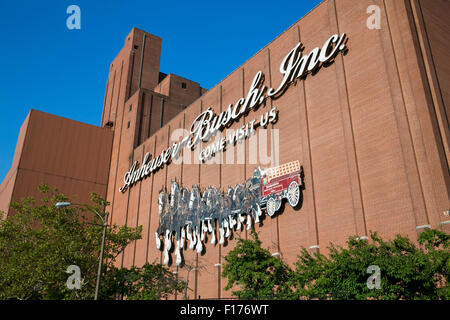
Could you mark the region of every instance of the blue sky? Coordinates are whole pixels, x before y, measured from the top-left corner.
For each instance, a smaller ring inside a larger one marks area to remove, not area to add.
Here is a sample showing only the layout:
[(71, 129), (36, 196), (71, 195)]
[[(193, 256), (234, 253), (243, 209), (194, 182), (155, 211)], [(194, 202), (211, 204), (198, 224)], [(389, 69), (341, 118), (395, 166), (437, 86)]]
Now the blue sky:
[[(0, 183), (3, 179), (11, 165), (20, 127), (31, 108), (95, 125), (100, 125), (105, 89), (109, 65), (123, 45), (125, 37), (134, 26), (163, 38), (160, 71), (166, 73), (174, 73), (200, 83), (203, 87), (210, 89), (317, 5), (322, 0), (292, 1), (176, 1), (128, 0), (107, 1), (83, 0), (26, 1), (20, 0), (12, 1), (0, 0)], [(74, 4), (81, 8), (81, 30), (70, 30), (66, 27), (67, 7)]]

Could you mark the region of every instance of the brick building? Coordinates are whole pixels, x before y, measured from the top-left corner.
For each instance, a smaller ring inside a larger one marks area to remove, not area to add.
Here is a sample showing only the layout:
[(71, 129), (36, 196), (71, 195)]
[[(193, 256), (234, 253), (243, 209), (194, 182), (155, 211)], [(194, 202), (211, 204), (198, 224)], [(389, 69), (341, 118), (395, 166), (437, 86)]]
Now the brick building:
[[(450, 203), (449, 148), (450, 63), (448, 59), (450, 23), (447, 17), (450, 12), (450, 3), (445, 0), (394, 0), (376, 1), (326, 0), (316, 7), (214, 87), (207, 91), (197, 83), (172, 74), (159, 73), (161, 39), (136, 28), (126, 37), (124, 47), (112, 63), (107, 83), (101, 127), (113, 135), (109, 172), (105, 193), (112, 222), (119, 225), (143, 226), (144, 238), (131, 244), (118, 259), (118, 265), (127, 266), (164, 261), (164, 253), (156, 248), (155, 233), (159, 225), (158, 196), (162, 188), (170, 189), (174, 178), (183, 187), (190, 189), (196, 184), (202, 189), (211, 186), (222, 189), (242, 183), (253, 175), (256, 166), (266, 167), (298, 161), (302, 165), (303, 173), (300, 207), (293, 208), (284, 202), (276, 214), (270, 217), (265, 213), (255, 227), (266, 248), (289, 263), (294, 262), (302, 247), (326, 253), (330, 242), (342, 245), (350, 235), (366, 237), (376, 230), (383, 238), (392, 238), (399, 233), (414, 239), (423, 228), (442, 228), (448, 232)], [(190, 298), (230, 298), (230, 292), (224, 291), (226, 280), (220, 277), (223, 258), (234, 246), (235, 240), (230, 239), (224, 245), (205, 243), (201, 253), (185, 247), (183, 251), (184, 265), (176, 266), (172, 252), (170, 268), (185, 280), (189, 273)], [(254, 150), (250, 134), (203, 162), (208, 146), (230, 130), (248, 128), (248, 124), (263, 118), (271, 110), (277, 110), (276, 118), (265, 126), (256, 127), (254, 136), (267, 138), (258, 141)], [(381, 28), (370, 28), (367, 9), (372, 5), (379, 9)], [(214, 116), (220, 116), (215, 123), (225, 123), (215, 135), (208, 138), (206, 124), (211, 130)], [(189, 145), (197, 136), (199, 141), (192, 149)], [(240, 236), (247, 237), (247, 230), (242, 230)], [(206, 125), (196, 131), (199, 122)]]
[(14, 210), (9, 207), (11, 200), (18, 200), (31, 196), (38, 200), (42, 197), (37, 187), (47, 182), (51, 187), (57, 187), (60, 192), (72, 197), (72, 201), (80, 203), (90, 203), (90, 191), (105, 196), (107, 187), (113, 135), (111, 130), (107, 128), (101, 128), (84, 123), (35, 110), (30, 110), (20, 130), (13, 161), (10, 169), (0, 186), (0, 210), (9, 215), (14, 214)]

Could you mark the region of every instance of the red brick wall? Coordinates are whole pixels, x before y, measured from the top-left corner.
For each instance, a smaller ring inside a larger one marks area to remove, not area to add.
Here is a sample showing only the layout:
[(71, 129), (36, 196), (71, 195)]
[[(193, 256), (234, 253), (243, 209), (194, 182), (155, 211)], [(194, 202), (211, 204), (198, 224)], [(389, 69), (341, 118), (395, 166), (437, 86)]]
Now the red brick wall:
[(32, 196), (39, 202), (41, 195), (37, 187), (45, 183), (69, 197), (73, 203), (90, 203), (90, 192), (94, 192), (106, 198), (107, 181), (109, 170), (109, 160), (111, 156), (112, 138), (112, 130), (101, 128), (35, 110), (31, 110), (20, 131), (15, 157), (10, 172), (14, 174), (9, 178), (10, 173), (3, 182), (8, 185), (9, 194), (1, 193), (1, 208), (11, 214), (15, 212), (11, 209), (5, 210), (12, 201)]

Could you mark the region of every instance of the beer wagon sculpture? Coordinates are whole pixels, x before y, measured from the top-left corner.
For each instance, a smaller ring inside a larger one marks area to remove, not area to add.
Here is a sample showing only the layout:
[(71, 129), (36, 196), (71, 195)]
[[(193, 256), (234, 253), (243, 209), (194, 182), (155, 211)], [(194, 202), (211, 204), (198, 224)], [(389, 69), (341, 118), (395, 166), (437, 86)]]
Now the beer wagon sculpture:
[[(295, 207), (298, 205), (300, 198), (300, 186), (302, 185), (301, 174), (301, 169), (299, 161), (294, 161), (279, 166), (266, 169), (259, 169), (261, 177), (260, 186), (260, 206), (265, 207), (269, 216), (272, 216), (280, 208), (282, 199), (286, 199), (291, 207)], [(254, 176), (259, 174), (255, 172)]]
[(189, 242), (188, 247), (202, 253), (205, 234), (211, 233), (211, 243), (216, 244), (215, 228), (218, 223), (219, 244), (223, 244), (226, 238), (230, 236), (232, 230), (240, 230), (245, 223), (248, 231), (253, 223), (258, 223), (263, 209), (266, 209), (268, 215), (273, 216), (280, 208), (283, 199), (287, 199), (288, 203), (293, 207), (297, 206), (299, 202), (302, 170), (298, 161), (293, 161), (279, 166), (265, 169), (256, 168), (253, 175), (242, 184), (231, 187), (225, 192), (212, 186), (201, 192), (198, 186), (194, 185), (190, 191), (186, 188), (179, 186), (176, 180), (171, 181), (170, 194), (164, 188), (160, 189), (158, 200), (159, 225), (155, 233), (156, 247), (164, 250), (164, 265), (169, 263), (169, 252), (172, 247), (172, 238), (173, 234), (176, 243), (175, 250), (176, 264), (180, 265), (182, 261), (181, 251), (184, 247), (185, 239)]

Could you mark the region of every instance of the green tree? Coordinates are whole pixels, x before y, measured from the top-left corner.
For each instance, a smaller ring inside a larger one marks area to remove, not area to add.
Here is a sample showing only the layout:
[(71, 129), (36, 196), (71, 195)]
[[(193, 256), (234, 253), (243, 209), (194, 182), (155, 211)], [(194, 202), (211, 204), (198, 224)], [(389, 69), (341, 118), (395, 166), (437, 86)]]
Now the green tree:
[[(94, 205), (73, 206), (57, 209), (54, 204), (61, 201), (68, 201), (67, 197), (58, 193), (56, 189), (51, 190), (46, 184), (39, 188), (43, 194), (42, 205), (36, 205), (34, 198), (28, 198), (10, 205), (17, 212), (0, 222), (0, 299), (93, 299), (98, 267), (98, 254), (100, 250), (103, 227), (95, 212), (101, 213), (108, 203), (95, 193), (90, 196)], [(104, 299), (112, 299), (124, 296), (134, 299), (158, 299), (180, 290), (181, 284), (173, 281), (173, 276), (164, 266), (147, 264), (141, 268), (119, 269), (114, 266), (115, 260), (130, 242), (141, 239), (142, 227), (133, 228), (124, 226), (110, 225), (106, 234), (103, 270), (99, 298)], [(66, 284), (71, 274), (65, 273), (70, 264), (80, 267), (81, 279), (80, 289), (69, 289)]]
[[(410, 241), (407, 237), (397, 236), (391, 241), (384, 241), (375, 233), (371, 233), (371, 241), (358, 239), (351, 237), (347, 242), (347, 248), (330, 246), (328, 256), (317, 254), (311, 255), (304, 247), (295, 265), (294, 276), (291, 280), (291, 284), (295, 289), (296, 298), (305, 297), (309, 298), (320, 297), (326, 297), (346, 299), (446, 299), (450, 298), (448, 286), (450, 265), (449, 235), (437, 230), (425, 230), (418, 238), (419, 246)], [(368, 289), (367, 280), (371, 274), (367, 273), (367, 268), (372, 265), (378, 266), (380, 273), (381, 285), (379, 289)]]
[[(419, 235), (418, 244), (411, 242), (408, 238), (398, 235), (392, 241), (385, 241), (375, 233), (371, 234), (370, 240), (362, 240), (352, 236), (348, 239), (346, 248), (339, 246), (330, 245), (328, 255), (310, 253), (303, 247), (293, 270), (281, 260), (272, 256), (268, 250), (261, 248), (261, 242), (255, 232), (250, 240), (238, 239), (237, 246), (225, 256), (224, 270), (222, 276), (228, 278), (227, 291), (235, 285), (239, 290), (232, 291), (232, 295), (244, 298), (256, 298), (273, 297), (279, 299), (384, 299), (450, 299), (449, 283), (450, 269), (449, 235), (439, 230), (426, 230)], [(380, 288), (369, 289), (367, 282), (372, 273), (368, 273), (368, 266), (377, 266), (380, 271)]]
[(228, 282), (225, 289), (229, 290), (237, 284), (238, 290), (232, 291), (232, 295), (246, 299), (287, 299), (292, 295), (292, 291), (289, 286), (289, 281), (292, 271), (281, 259), (275, 257), (266, 249), (261, 248), (261, 243), (256, 232), (252, 231), (252, 239), (245, 239), (239, 238), (235, 248), (228, 253), (224, 258), (226, 262), (224, 263), (222, 277), (228, 277)]
[(175, 275), (162, 264), (151, 264), (147, 263), (141, 267), (132, 267), (128, 269), (124, 268), (120, 269), (115, 268), (109, 271), (107, 276), (105, 288), (110, 288), (109, 296), (119, 293), (128, 300), (158, 300), (167, 298), (176, 293), (182, 293), (185, 288), (185, 283), (177, 279)]

